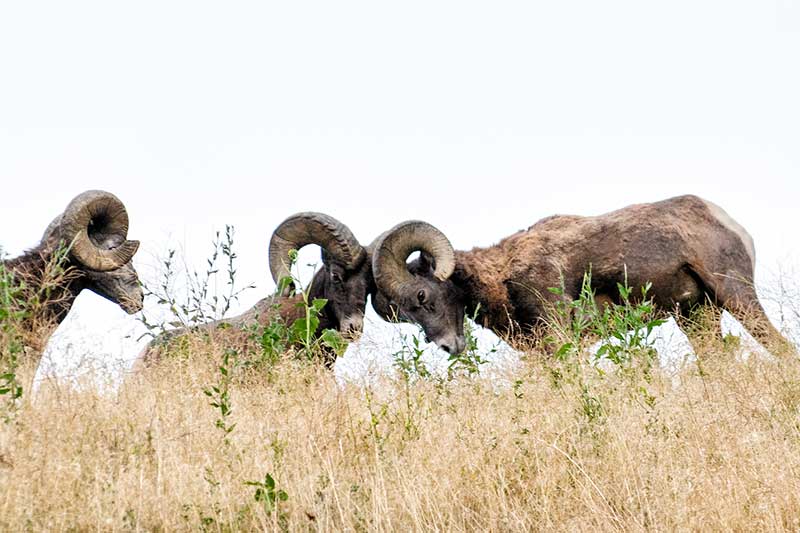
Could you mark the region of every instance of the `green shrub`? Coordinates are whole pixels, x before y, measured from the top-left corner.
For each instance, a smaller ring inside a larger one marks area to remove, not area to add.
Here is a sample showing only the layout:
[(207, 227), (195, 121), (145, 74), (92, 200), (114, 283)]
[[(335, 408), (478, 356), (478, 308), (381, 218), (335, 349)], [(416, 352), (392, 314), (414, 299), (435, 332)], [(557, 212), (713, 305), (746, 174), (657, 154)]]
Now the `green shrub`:
[[(24, 297), (24, 286), (6, 269), (4, 264), (0, 261), (0, 397), (3, 401), (3, 418), (7, 420), (15, 409), (18, 401), (22, 396), (23, 388), (18, 379), (17, 372), (24, 348), (23, 321), (29, 314)], [(0, 247), (0, 259), (2, 259), (2, 251)]]

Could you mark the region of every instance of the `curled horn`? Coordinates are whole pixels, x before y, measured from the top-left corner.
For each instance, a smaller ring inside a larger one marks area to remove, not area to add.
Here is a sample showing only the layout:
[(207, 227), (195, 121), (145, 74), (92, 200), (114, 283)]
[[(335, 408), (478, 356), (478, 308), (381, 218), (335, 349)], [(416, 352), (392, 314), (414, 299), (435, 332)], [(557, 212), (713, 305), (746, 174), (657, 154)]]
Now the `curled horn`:
[(269, 246), (269, 263), (271, 274), (275, 283), (279, 283), (281, 279), (291, 275), (289, 255), (290, 249), (298, 250), (308, 244), (318, 244), (329, 257), (344, 264), (346, 270), (354, 270), (361, 264), (366, 256), (366, 252), (347, 226), (329, 215), (315, 212), (302, 212), (289, 217), (281, 223), (272, 235)]
[(412, 220), (401, 223), (389, 230), (376, 246), (372, 260), (373, 271), (377, 287), (393, 300), (402, 301), (404, 292), (414, 280), (414, 276), (408, 271), (406, 261), (410, 254), (416, 251), (426, 252), (432, 256), (435, 262), (434, 276), (441, 281), (449, 279), (455, 267), (455, 255), (451, 244), (444, 234), (433, 226), (425, 222)]
[(123, 203), (114, 195), (105, 191), (89, 190), (75, 197), (66, 208), (60, 219), (60, 235), (70, 246), (70, 253), (73, 258), (91, 270), (106, 271), (118, 269), (130, 261), (138, 249), (140, 242), (127, 240), (129, 221), (128, 215)]

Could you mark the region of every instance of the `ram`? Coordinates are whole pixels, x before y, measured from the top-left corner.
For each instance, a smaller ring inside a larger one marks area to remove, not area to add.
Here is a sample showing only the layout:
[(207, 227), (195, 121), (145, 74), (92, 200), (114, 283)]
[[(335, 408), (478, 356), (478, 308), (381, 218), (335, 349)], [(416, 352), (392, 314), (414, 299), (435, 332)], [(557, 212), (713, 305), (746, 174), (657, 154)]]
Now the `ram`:
[[(731, 312), (758, 340), (783, 339), (768, 320), (753, 286), (755, 255), (753, 240), (747, 232), (717, 205), (689, 194), (654, 203), (632, 205), (607, 214), (590, 217), (559, 215), (548, 217), (490, 247), (456, 252), (442, 233), (426, 222), (410, 221), (399, 224), (385, 235), (373, 254), (373, 272), (384, 310), (390, 304), (401, 319), (420, 324), (428, 338), (450, 353), (459, 353), (465, 346), (463, 323), (465, 311), (471, 314), (477, 307), (477, 322), (512, 340), (515, 333), (531, 333), (544, 323), (553, 303), (560, 298), (575, 300), (580, 294), (584, 273), (591, 270), (592, 287), (598, 300), (620, 302), (617, 284), (626, 281), (634, 289), (652, 282), (651, 296), (658, 308), (686, 313), (696, 305), (709, 301)], [(413, 251), (421, 251), (420, 257), (407, 265), (406, 260)], [(564, 294), (560, 296), (547, 289), (563, 285)]]
[(75, 197), (61, 214), (51, 222), (37, 246), (18, 257), (4, 261), (2, 267), (22, 292), (16, 300), (27, 308), (20, 322), (21, 334), (26, 346), (28, 361), (34, 369), (38, 364), (43, 350), (51, 334), (67, 315), (80, 292), (87, 289), (115, 303), (130, 314), (141, 311), (143, 303), (143, 291), (131, 261), (139, 246), (139, 242), (127, 240), (129, 220), (124, 204), (113, 194), (104, 191), (90, 190)]
[[(269, 246), (269, 267), (273, 279), (277, 285), (286, 277), (291, 277), (289, 255), (291, 250), (298, 250), (309, 244), (319, 245), (322, 251), (322, 268), (316, 272), (306, 292), (309, 300), (320, 299), (328, 300), (319, 315), (320, 323), (314, 335), (319, 336), (325, 328), (337, 330), (345, 339), (354, 340), (362, 332), (367, 293), (375, 291), (368, 248), (362, 246), (347, 226), (327, 214), (312, 212), (302, 212), (289, 217), (279, 225), (272, 235)], [(150, 364), (157, 360), (171, 341), (192, 331), (211, 332), (227, 345), (239, 343), (246, 336), (243, 330), (252, 325), (266, 326), (279, 315), (285, 323), (290, 324), (303, 315), (301, 294), (291, 295), (293, 287), (287, 286), (282, 293), (264, 298), (240, 316), (209, 322), (195, 327), (172, 330), (158, 336), (147, 346), (140, 356), (139, 364)], [(326, 364), (333, 364), (333, 354), (326, 353)]]

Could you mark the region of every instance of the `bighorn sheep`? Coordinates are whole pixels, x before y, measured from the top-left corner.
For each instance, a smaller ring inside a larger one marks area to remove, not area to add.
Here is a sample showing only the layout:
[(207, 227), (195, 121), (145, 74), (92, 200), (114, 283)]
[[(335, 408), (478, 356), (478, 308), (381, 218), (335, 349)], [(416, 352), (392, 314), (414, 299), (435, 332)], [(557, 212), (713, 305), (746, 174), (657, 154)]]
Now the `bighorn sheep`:
[[(35, 369), (49, 337), (61, 321), (66, 317), (79, 293), (85, 288), (117, 304), (130, 315), (142, 309), (143, 292), (131, 261), (139, 246), (139, 242), (127, 240), (129, 218), (123, 203), (115, 195), (103, 191), (91, 190), (80, 194), (71, 201), (63, 213), (54, 219), (46, 230), (38, 246), (18, 257), (4, 261), (2, 265), (23, 288), (22, 299), (29, 303), (38, 302), (38, 307), (29, 309), (21, 324), (23, 338), (33, 360), (29, 361)], [(56, 254), (66, 248), (67, 252), (60, 266), (64, 272), (54, 280), (48, 278), (48, 271), (58, 260)], [(56, 281), (56, 286), (46, 285)]]
[[(752, 237), (719, 206), (695, 196), (681, 196), (654, 203), (633, 205), (604, 215), (587, 217), (564, 215), (550, 216), (488, 248), (454, 252), (449, 240), (437, 229), (422, 221), (403, 222), (388, 232), (373, 253), (373, 273), (384, 310), (391, 303), (400, 318), (420, 324), (428, 338), (452, 354), (464, 349), (463, 321), (465, 310), (471, 314), (479, 304), (477, 322), (501, 335), (532, 332), (545, 320), (549, 305), (560, 298), (577, 299), (585, 272), (591, 268), (591, 283), (599, 300), (620, 301), (616, 283), (624, 281), (626, 269), (629, 286), (636, 288), (652, 282), (650, 296), (659, 308), (684, 312), (707, 299), (732, 313), (761, 341), (773, 336), (781, 338), (766, 316), (753, 287), (755, 253)], [(547, 288), (562, 286), (562, 275), (565, 291), (563, 296), (554, 295)], [(421, 251), (420, 257), (407, 265), (406, 260), (413, 251)]]
[[(314, 336), (319, 336), (324, 329), (335, 329), (347, 339), (353, 340), (359, 336), (362, 330), (367, 294), (374, 290), (370, 258), (367, 249), (362, 246), (347, 226), (327, 214), (312, 212), (302, 212), (289, 217), (281, 223), (272, 235), (269, 246), (269, 266), (272, 277), (276, 284), (291, 274), (289, 268), (289, 251), (299, 249), (311, 243), (321, 246), (323, 267), (316, 272), (307, 290), (309, 302), (319, 298), (328, 300), (319, 316), (320, 322)], [(304, 311), (298, 307), (303, 298), (299, 293), (290, 297), (291, 287), (287, 287), (282, 294), (265, 297), (249, 310), (236, 317), (210, 322), (191, 329), (201, 329), (224, 337), (226, 342), (235, 342), (234, 336), (242, 336), (242, 327), (258, 323), (266, 326), (278, 313), (285, 323), (290, 324), (303, 315)], [(152, 341), (141, 354), (140, 363), (147, 364), (157, 359), (162, 346), (170, 340), (187, 333), (187, 329), (181, 328), (161, 335)], [(330, 365), (334, 359), (333, 354), (326, 353), (326, 363)], [(219, 328), (224, 323), (236, 327), (230, 328)]]

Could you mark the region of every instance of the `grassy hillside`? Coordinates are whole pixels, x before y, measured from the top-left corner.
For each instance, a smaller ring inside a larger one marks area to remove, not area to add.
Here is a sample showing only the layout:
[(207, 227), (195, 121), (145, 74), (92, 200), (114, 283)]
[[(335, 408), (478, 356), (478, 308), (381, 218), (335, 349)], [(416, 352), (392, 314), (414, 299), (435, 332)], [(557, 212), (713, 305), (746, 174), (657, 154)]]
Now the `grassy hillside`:
[(737, 360), (737, 346), (698, 329), (693, 336), (700, 363), (681, 374), (677, 383), (635, 362), (608, 375), (574, 361), (556, 361), (532, 351), (502, 386), (467, 374), (448, 379), (420, 378), (416, 372), (401, 372), (370, 388), (337, 385), (331, 373), (316, 363), (286, 354), (268, 367), (252, 368), (219, 345), (200, 337), (192, 339), (188, 357), (174, 357), (145, 372), (131, 375), (117, 391), (46, 380), (34, 395), (28, 395), (10, 422), (0, 425), (0, 530), (198, 530), (221, 531), (262, 529), (307, 530), (668, 530), (679, 529), (798, 530), (800, 521), (800, 361), (787, 355), (774, 361)]
[[(98, 386), (97, 376), (87, 375), (82, 383), (65, 378), (47, 378), (32, 392), (27, 338), (20, 336), (20, 321), (35, 311), (7, 275), (0, 278), (0, 324), (0, 531), (250, 531), (396, 531), (779, 530), (800, 530), (800, 359), (776, 342), (772, 358), (744, 358), (737, 338), (719, 338), (719, 315), (710, 309), (681, 324), (692, 342), (698, 359), (673, 377), (658, 368), (646, 334), (659, 318), (646, 299), (598, 309), (589, 291), (580, 300), (554, 309), (549, 337), (532, 342), (520, 365), (491, 380), (479, 373), (484, 361), (470, 341), (466, 355), (453, 359), (447, 375), (430, 374), (413, 342), (395, 357), (394, 373), (368, 385), (340, 384), (315, 356), (322, 344), (302, 336), (307, 329), (276, 323), (246, 331), (198, 332), (166, 345), (159, 365), (129, 373), (124, 382)], [(174, 309), (181, 324), (218, 312), (200, 298), (205, 282), (182, 305), (168, 294), (155, 295)], [(598, 340), (607, 359), (602, 371), (587, 361), (586, 348)], [(782, 317), (797, 313), (797, 299), (780, 290)], [(231, 281), (225, 306), (236, 295)], [(309, 321), (319, 305), (309, 301)]]

